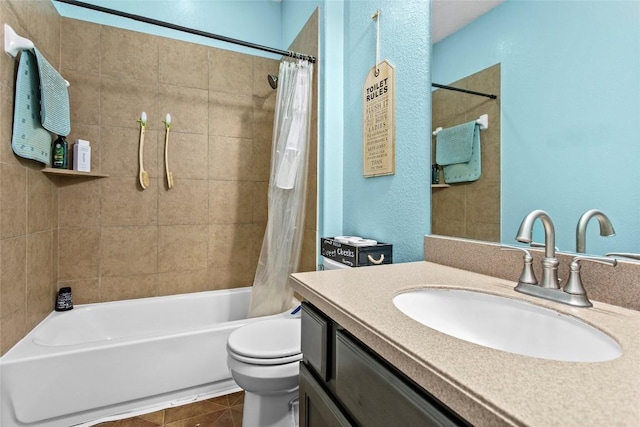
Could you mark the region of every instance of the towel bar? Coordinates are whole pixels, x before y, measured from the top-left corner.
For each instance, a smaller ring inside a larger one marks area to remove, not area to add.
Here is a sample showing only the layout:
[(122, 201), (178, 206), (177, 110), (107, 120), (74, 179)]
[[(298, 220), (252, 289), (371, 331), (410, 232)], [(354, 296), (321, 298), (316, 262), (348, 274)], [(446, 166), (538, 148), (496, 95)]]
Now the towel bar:
[[(32, 41), (26, 38), (20, 36), (14, 31), (12, 27), (5, 23), (4, 26), (4, 49), (7, 54), (14, 58), (15, 58), (20, 51), (25, 50), (34, 49), (34, 45)], [(70, 83), (66, 80), (65, 81), (66, 86), (69, 87)]]
[[(488, 128), (488, 114), (482, 114), (476, 121), (476, 123), (480, 125), (480, 130), (484, 130)], [(442, 127), (438, 127), (432, 133), (434, 136), (438, 134), (443, 129)]]

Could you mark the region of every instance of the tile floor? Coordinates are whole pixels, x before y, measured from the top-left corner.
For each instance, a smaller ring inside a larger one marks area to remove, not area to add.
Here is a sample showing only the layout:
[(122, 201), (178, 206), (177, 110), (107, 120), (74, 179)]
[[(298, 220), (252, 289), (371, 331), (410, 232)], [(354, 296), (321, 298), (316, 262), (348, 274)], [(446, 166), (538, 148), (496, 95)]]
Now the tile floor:
[(170, 408), (126, 419), (98, 424), (97, 427), (242, 427), (242, 414), (244, 399), (243, 391), (177, 407)]

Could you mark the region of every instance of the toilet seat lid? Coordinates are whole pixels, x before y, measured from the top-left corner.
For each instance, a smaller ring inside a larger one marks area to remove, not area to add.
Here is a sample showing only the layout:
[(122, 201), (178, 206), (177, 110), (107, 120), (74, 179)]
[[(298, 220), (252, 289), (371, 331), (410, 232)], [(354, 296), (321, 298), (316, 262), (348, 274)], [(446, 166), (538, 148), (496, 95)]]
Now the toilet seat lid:
[(284, 358), (297, 355), (301, 353), (301, 323), (300, 318), (284, 319), (283, 318), (264, 320), (254, 322), (237, 329), (229, 335), (227, 346), (229, 350), (237, 355), (244, 356), (253, 359), (275, 359)]

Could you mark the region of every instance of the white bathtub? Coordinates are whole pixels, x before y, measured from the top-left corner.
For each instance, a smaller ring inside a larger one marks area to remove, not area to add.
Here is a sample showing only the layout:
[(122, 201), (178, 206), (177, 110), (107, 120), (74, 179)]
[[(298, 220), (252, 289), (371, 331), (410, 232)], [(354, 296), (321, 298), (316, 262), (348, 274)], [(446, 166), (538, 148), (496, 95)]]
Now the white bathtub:
[(0, 359), (0, 426), (5, 427), (29, 426), (64, 427), (85, 423), (89, 425), (98, 420), (119, 414), (138, 412), (223, 394), (240, 390), (231, 378), (226, 362), (226, 344), (228, 335), (236, 328), (254, 320), (246, 318), (250, 297), (250, 288), (235, 289), (95, 304), (79, 305), (69, 312), (53, 312), (40, 324)]

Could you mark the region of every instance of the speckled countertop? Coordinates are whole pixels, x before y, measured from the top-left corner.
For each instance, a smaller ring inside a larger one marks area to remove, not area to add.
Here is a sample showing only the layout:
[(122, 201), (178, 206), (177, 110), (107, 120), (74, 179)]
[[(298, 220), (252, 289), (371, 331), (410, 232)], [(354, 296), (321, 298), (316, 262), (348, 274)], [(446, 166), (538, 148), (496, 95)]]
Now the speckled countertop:
[[(411, 263), (294, 274), (292, 284), (295, 291), (357, 337), (384, 358), (472, 424), (478, 426), (640, 426), (640, 312), (593, 301), (595, 307), (582, 309), (523, 295), (514, 291), (514, 282), (428, 262)], [(393, 304), (394, 295), (412, 289), (431, 286), (478, 290), (523, 300), (554, 309), (592, 324), (616, 339), (622, 348), (622, 356), (612, 361), (592, 363), (559, 362), (523, 356), (492, 349), (454, 338), (424, 326), (400, 312)]]

